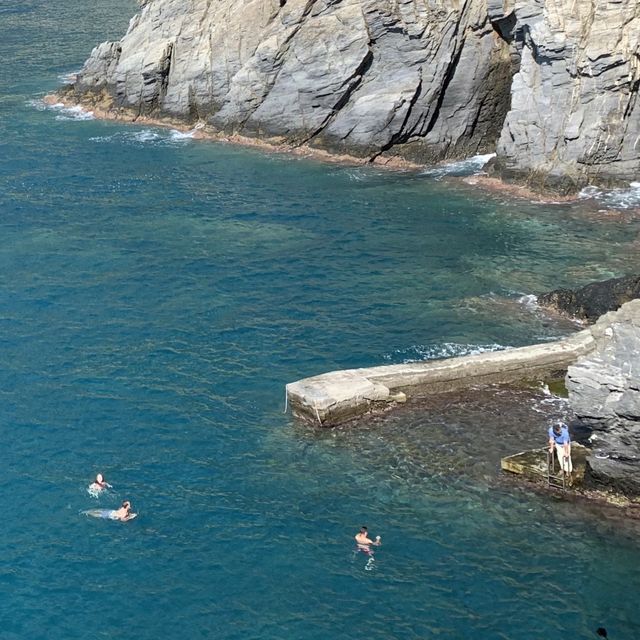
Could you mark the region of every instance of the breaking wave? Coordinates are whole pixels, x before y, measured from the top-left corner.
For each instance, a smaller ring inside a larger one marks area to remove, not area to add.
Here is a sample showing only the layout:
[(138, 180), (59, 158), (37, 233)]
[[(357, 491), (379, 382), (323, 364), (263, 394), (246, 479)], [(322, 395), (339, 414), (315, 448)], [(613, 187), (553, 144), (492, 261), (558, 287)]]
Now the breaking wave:
[(40, 111), (50, 110), (56, 113), (56, 120), (67, 121), (71, 120), (80, 121), (92, 120), (95, 119), (94, 113), (85, 109), (78, 105), (74, 106), (68, 106), (62, 103), (47, 104), (43, 99), (35, 99), (27, 101), (27, 105), (30, 107)]
[(75, 82), (81, 70), (75, 70), (77, 71), (72, 71), (61, 74), (57, 76), (59, 82), (64, 85), (71, 84)]
[(421, 173), (437, 179), (447, 176), (456, 176), (460, 177), (472, 175), (481, 172), (486, 163), (496, 155), (494, 152), (489, 154), (477, 155), (467, 159), (443, 164), (426, 169)]
[(384, 359), (396, 362), (408, 363), (419, 362), (427, 360), (443, 359), (484, 353), (504, 350), (510, 347), (497, 344), (466, 344), (447, 342), (436, 345), (413, 345), (404, 349), (397, 350), (390, 354), (385, 355)]
[(628, 209), (640, 207), (640, 182), (631, 182), (628, 188), (621, 188), (608, 190), (600, 189), (594, 186), (590, 186), (583, 188), (579, 194), (579, 197), (584, 200), (592, 200), (603, 205), (602, 207), (616, 209)]
[(526, 308), (531, 310), (535, 310), (539, 308), (538, 303), (538, 297), (533, 294), (525, 294), (518, 297), (517, 301), (521, 304)]
[(158, 146), (175, 143), (180, 143), (191, 140), (196, 133), (196, 129), (190, 131), (184, 132), (172, 129), (170, 130), (158, 128), (159, 129), (148, 129), (120, 131), (110, 135), (104, 136), (97, 136), (89, 138), (92, 142), (103, 143), (116, 142), (134, 145), (158, 145)]
[(56, 116), (56, 120), (66, 121), (68, 120), (83, 121), (96, 119), (92, 111), (88, 111), (79, 106), (68, 106), (58, 103), (50, 106), (51, 109), (58, 112)]
[(555, 420), (561, 420), (568, 423), (572, 417), (570, 404), (568, 398), (553, 393), (546, 384), (541, 383), (540, 387), (542, 394), (536, 398), (532, 405), (532, 410), (546, 416), (553, 415)]

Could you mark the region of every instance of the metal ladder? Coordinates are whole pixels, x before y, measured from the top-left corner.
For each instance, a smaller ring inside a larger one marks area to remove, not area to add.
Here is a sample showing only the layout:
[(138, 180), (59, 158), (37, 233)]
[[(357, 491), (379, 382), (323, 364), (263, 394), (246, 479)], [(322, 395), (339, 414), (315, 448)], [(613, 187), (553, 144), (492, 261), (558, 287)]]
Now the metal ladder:
[(556, 474), (555, 465), (556, 458), (555, 451), (551, 451), (547, 450), (547, 486), (555, 488), (565, 491), (567, 487), (567, 475), (559, 468)]

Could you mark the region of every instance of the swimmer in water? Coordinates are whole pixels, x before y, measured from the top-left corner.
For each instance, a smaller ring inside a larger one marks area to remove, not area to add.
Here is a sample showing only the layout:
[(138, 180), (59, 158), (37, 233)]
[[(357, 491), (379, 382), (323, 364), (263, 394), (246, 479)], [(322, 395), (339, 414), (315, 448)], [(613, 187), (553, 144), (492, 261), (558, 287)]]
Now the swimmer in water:
[(111, 485), (105, 481), (103, 475), (100, 473), (98, 473), (94, 482), (89, 485), (88, 491), (95, 494), (99, 493), (104, 490), (111, 487)]
[(355, 536), (356, 546), (357, 550), (367, 555), (372, 556), (373, 551), (370, 546), (381, 546), (381, 541), (380, 536), (376, 536), (375, 540), (371, 540), (368, 536), (368, 530), (366, 526), (362, 526), (359, 532)]
[(127, 500), (125, 500), (119, 509), (113, 511), (111, 517), (118, 520), (125, 521), (131, 518), (133, 514), (131, 514), (131, 503)]

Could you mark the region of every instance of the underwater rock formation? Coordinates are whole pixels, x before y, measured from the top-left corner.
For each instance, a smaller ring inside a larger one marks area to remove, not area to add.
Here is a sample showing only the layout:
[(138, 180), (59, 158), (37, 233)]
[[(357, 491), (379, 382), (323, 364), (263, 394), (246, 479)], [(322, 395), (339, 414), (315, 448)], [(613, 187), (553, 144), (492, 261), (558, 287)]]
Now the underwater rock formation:
[(304, 145), (373, 161), (397, 157), (424, 164), (498, 150), (490, 171), (505, 178), (528, 182), (541, 189), (574, 190), (590, 181), (604, 183), (626, 182), (637, 177), (640, 162), (635, 147), (640, 131), (640, 109), (636, 102), (640, 73), (640, 7), (634, 0), (385, 0), (250, 0), (240, 3), (223, 0), (144, 0), (121, 42), (105, 42), (94, 49), (66, 97), (129, 114), (204, 123), (212, 130), (295, 146)]

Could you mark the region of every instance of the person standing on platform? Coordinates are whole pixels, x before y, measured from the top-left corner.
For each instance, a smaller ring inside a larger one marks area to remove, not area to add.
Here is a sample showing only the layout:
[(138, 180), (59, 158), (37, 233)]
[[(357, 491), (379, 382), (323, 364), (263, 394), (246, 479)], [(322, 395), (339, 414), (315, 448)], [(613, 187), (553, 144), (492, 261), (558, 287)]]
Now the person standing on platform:
[(558, 422), (548, 429), (549, 440), (549, 450), (552, 455), (555, 450), (562, 472), (570, 477), (573, 470), (571, 456), (571, 443), (568, 426), (562, 422)]

